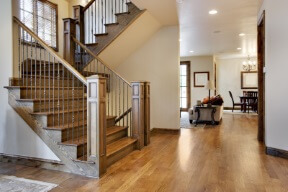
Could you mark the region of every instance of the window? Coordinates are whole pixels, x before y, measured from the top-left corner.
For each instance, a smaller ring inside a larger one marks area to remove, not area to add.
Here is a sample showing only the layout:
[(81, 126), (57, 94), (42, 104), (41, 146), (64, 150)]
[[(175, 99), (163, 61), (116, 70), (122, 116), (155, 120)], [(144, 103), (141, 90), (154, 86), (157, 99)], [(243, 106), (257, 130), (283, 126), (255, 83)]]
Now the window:
[[(58, 31), (58, 18), (57, 14), (58, 10), (57, 5), (45, 0), (19, 0), (20, 16), (20, 20), (29, 28), (43, 40), (43, 41), (56, 50), (58, 50), (58, 37), (57, 39)], [(24, 34), (24, 40), (29, 41), (30, 41), (30, 37), (28, 34)]]
[(187, 111), (190, 106), (190, 63), (189, 61), (187, 62), (181, 62), (180, 65), (180, 110), (183, 111)]

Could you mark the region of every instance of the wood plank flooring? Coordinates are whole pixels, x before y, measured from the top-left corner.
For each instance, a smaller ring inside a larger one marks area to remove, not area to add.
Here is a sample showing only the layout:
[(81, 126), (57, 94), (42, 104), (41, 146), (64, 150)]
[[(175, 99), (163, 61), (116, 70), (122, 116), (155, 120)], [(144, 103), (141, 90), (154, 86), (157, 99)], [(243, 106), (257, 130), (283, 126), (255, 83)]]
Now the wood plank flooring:
[(224, 114), (223, 120), (221, 124), (217, 126), (208, 126), (204, 128), (181, 129), (181, 135), (157, 133), (151, 135), (151, 145), (140, 151), (135, 151), (110, 167), (105, 175), (100, 179), (95, 179), (87, 178), (71, 174), (29, 167), (7, 163), (0, 163), (0, 174), (14, 175), (16, 176), (59, 184), (59, 187), (55, 188), (52, 192), (91, 191), (133, 191), (140, 192), (153, 191), (202, 192), (207, 191), (232, 192), (236, 191), (247, 192), (263, 191), (276, 192), (288, 191), (288, 160), (265, 155), (263, 145), (258, 143), (257, 138), (257, 116)]

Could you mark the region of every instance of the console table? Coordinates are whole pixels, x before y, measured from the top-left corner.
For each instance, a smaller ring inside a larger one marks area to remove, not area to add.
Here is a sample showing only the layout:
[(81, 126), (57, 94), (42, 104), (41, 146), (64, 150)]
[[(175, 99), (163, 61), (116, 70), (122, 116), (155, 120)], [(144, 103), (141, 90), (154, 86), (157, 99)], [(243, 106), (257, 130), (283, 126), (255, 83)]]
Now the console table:
[(211, 110), (211, 120), (212, 118), (211, 124), (215, 125), (216, 123), (214, 117), (214, 115), (216, 111), (216, 107), (212, 106), (195, 106), (195, 112), (199, 113), (198, 114), (196, 122), (196, 126), (200, 121), (199, 120), (201, 115), (201, 111), (206, 110)]

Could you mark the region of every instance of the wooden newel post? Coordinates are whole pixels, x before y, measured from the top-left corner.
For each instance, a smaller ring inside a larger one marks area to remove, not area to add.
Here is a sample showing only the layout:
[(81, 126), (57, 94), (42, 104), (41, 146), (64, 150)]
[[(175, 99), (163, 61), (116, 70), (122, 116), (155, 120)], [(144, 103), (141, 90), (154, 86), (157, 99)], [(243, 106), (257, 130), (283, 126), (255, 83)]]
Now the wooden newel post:
[(100, 77), (97, 75), (95, 75), (87, 78), (87, 137), (87, 154), (88, 160), (93, 161), (98, 165), (99, 171), (99, 176), (106, 172), (106, 113), (106, 78)]
[(65, 60), (72, 65), (74, 65), (75, 57), (75, 44), (72, 39), (71, 36), (75, 37), (75, 31), (76, 29), (75, 24), (75, 20), (70, 18), (65, 18), (64, 20), (63, 18), (64, 29), (64, 33), (63, 31), (64, 38), (63, 55)]
[(150, 82), (145, 82), (144, 85), (144, 145), (147, 146), (150, 144)]
[(77, 6), (73, 6), (74, 18), (75, 21), (76, 19), (76, 38), (82, 43), (84, 43), (84, 33), (85, 35), (84, 30), (84, 10), (83, 12), (84, 7), (80, 5), (75, 5)]
[(132, 136), (137, 139), (137, 149), (142, 149), (144, 146), (144, 82), (132, 82)]

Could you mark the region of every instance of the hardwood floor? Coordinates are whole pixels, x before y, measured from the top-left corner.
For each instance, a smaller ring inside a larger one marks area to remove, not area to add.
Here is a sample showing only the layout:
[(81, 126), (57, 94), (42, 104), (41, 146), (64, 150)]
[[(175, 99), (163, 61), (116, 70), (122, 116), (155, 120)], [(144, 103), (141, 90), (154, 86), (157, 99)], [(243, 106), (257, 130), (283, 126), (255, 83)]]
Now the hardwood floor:
[(273, 191), (277, 192), (288, 191), (288, 160), (265, 155), (263, 145), (258, 143), (257, 138), (257, 116), (224, 114), (223, 120), (221, 124), (215, 127), (209, 126), (205, 128), (181, 129), (181, 135), (157, 133), (151, 135), (151, 145), (140, 151), (135, 151), (110, 167), (105, 175), (100, 180), (87, 178), (71, 174), (5, 163), (0, 163), (0, 174), (5, 174), (59, 184), (59, 187), (55, 188), (52, 192), (63, 191), (137, 191), (175, 191), (179, 192), (186, 191), (198, 192), (207, 191), (231, 192), (236, 191), (246, 192), (263, 191)]

